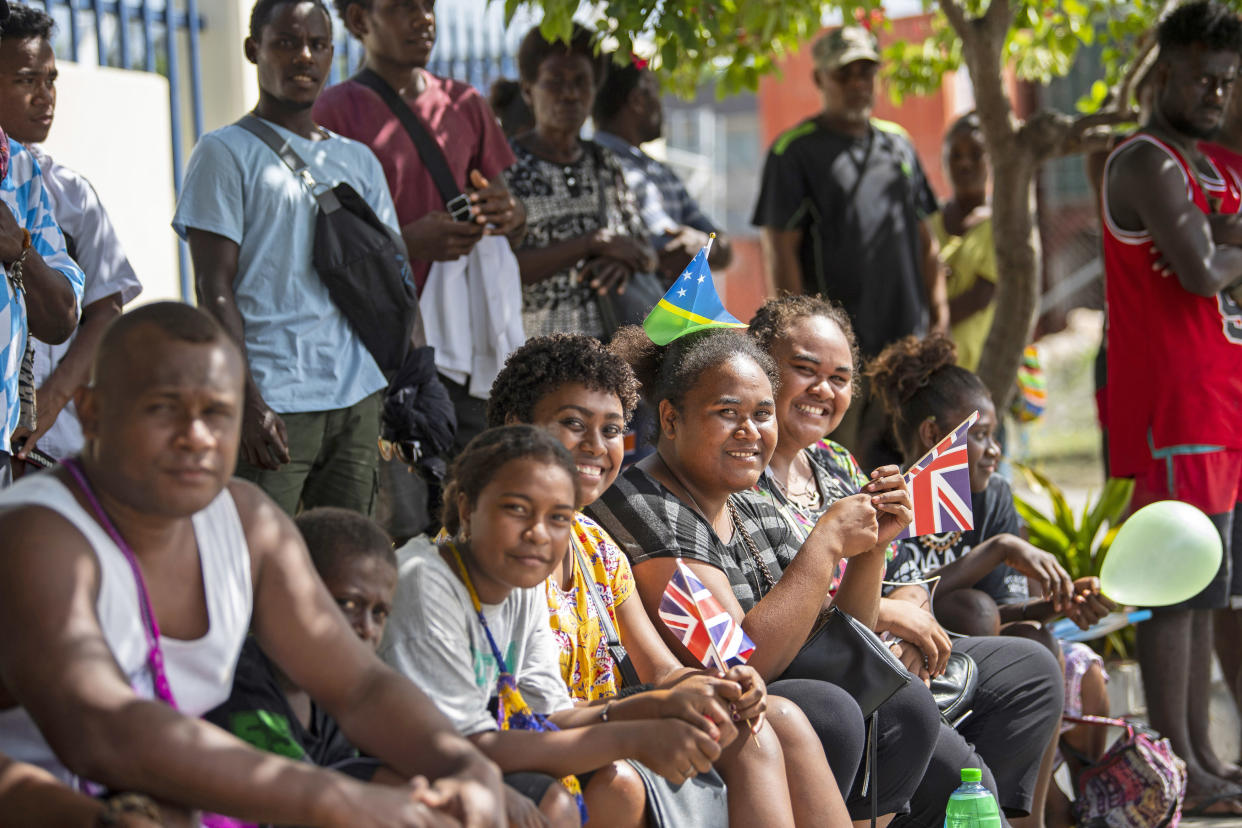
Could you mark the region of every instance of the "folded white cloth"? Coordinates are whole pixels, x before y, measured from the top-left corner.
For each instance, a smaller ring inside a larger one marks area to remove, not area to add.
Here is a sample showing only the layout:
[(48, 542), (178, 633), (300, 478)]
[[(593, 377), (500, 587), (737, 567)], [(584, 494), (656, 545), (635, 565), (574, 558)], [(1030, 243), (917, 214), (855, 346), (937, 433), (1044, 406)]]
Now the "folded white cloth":
[(456, 382), (469, 385), (469, 395), (487, 400), (493, 382), (509, 354), (526, 341), (522, 325), (522, 290), (518, 264), (507, 239), (501, 236), (484, 236), (469, 253), (454, 261), (433, 263), (420, 298), (420, 306), (428, 343), (435, 348), (435, 360), (438, 371)]

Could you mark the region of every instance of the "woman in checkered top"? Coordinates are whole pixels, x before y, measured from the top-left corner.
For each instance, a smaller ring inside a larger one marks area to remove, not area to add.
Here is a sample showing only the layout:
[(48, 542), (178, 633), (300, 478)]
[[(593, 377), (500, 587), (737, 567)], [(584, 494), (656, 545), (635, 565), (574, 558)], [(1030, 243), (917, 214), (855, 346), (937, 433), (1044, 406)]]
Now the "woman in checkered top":
[[(863, 770), (864, 724), (860, 707), (846, 691), (828, 681), (780, 678), (803, 645), (826, 603), (835, 603), (862, 617), (873, 613), (884, 554), (872, 551), (886, 543), (909, 522), (909, 497), (896, 467), (882, 470), (870, 492), (843, 498), (825, 513), (804, 542), (797, 542), (776, 508), (751, 490), (766, 466), (777, 440), (774, 388), (779, 380), (772, 360), (750, 337), (736, 331), (709, 331), (684, 337), (665, 348), (655, 348), (640, 329), (621, 329), (612, 346), (634, 366), (648, 402), (658, 413), (657, 452), (624, 472), (587, 512), (613, 536), (630, 558), (639, 593), (650, 614), (656, 607), (679, 557), (687, 564), (732, 615), (742, 623), (757, 647), (749, 663), (768, 681), (769, 694), (794, 700), (815, 727), (853, 820), (867, 818), (872, 803), (864, 786), (872, 775)], [(877, 734), (879, 764), (875, 786), (879, 814), (893, 815), (907, 812), (940, 736), (938, 712), (926, 687), (913, 681), (881, 706)], [(854, 556), (859, 585), (869, 575), (875, 587), (842, 591), (835, 599), (826, 599), (838, 560)], [(678, 640), (662, 630), (667, 645), (685, 663), (694, 663)], [(936, 806), (942, 811), (950, 786)], [(956, 775), (959, 764), (944, 772)]]

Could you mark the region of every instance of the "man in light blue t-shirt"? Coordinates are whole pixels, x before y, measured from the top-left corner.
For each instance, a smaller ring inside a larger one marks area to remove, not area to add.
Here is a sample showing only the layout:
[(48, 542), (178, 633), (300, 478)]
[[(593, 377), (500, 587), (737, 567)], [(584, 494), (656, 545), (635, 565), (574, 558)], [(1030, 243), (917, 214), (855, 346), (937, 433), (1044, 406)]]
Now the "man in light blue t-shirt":
[[(310, 190), (260, 138), (233, 124), (202, 137), (190, 159), (172, 226), (191, 246), (199, 305), (215, 316), (245, 350), (249, 370), (237, 475), (256, 482), (291, 515), (301, 508), (330, 505), (372, 513), (384, 376), (353, 328), (331, 300), (311, 261), (317, 205)], [(387, 225), (399, 230), (382, 166), (368, 147), (316, 126), (310, 110), (327, 77), (333, 54), (331, 20), (319, 0), (258, 0), (244, 52), (257, 67), (260, 95), (254, 113), (274, 128), (307, 163), (314, 181), (330, 187), (348, 181)]]

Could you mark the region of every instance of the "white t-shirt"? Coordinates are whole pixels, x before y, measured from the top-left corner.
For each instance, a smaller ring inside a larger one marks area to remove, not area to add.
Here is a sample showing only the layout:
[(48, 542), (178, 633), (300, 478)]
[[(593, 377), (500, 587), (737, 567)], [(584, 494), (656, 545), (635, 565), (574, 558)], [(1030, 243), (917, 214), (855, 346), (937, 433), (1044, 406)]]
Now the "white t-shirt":
[[(27, 147), (42, 169), (44, 185), (54, 217), (68, 241), (72, 238), (73, 256), (85, 274), (85, 287), (81, 303), (83, 308), (114, 294), (120, 294), (122, 304), (127, 304), (140, 294), (142, 287), (123, 249), (108, 215), (90, 182), (76, 171), (57, 163), (36, 144)], [(60, 413), (52, 427), (39, 441), (38, 448), (58, 460), (79, 453), (84, 438), (77, 417), (75, 403), (71, 400)], [(65, 343), (51, 345), (32, 338), (34, 350), (34, 381), (36, 387), (41, 387), (60, 362), (76, 337), (77, 330)]]
[[(389, 665), (419, 685), (464, 736), (497, 729), (497, 722), (488, 705), (496, 693), (499, 669), (464, 584), (441, 557), (436, 546), (412, 550), (409, 544), (397, 554), (411, 556), (400, 568), (398, 588), (379, 654)], [(487, 622), (524, 699), (535, 713), (549, 714), (574, 706), (559, 670), (559, 651), (550, 626), (545, 592), (542, 585), (534, 588), (514, 590), (500, 605), (482, 605)]]

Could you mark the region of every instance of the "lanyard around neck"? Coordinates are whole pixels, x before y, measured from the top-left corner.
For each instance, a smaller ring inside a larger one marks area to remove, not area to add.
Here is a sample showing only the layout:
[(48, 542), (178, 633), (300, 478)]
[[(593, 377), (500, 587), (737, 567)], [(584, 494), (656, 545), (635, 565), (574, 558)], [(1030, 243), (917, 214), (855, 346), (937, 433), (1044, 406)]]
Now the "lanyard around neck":
[(127, 560), (135, 580), (148, 650), (147, 662), (151, 672), (156, 696), (171, 707), (178, 709), (167, 675), (160, 642), (160, 632), (142, 572), (135, 555), (105, 511), (89, 483), (78, 461), (74, 459), (66, 459), (62, 463), (79, 487), (102, 527)]
[(459, 550), (454, 542), (450, 541), (448, 545), (454, 557), (462, 579), (471, 599), (472, 603), (501, 673), (509, 673), (508, 669), (502, 654), (494, 639), (482, 609), (482, 605)]

